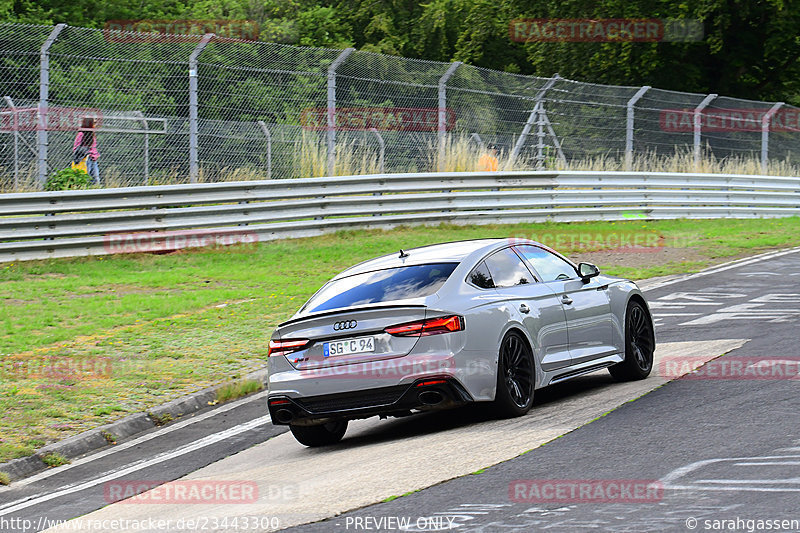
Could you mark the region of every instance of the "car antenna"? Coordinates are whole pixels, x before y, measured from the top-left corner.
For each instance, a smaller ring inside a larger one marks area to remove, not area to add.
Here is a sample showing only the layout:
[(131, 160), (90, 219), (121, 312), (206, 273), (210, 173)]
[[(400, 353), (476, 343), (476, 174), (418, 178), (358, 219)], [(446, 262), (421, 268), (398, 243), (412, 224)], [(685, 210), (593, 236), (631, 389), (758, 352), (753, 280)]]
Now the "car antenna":
[(409, 256), (409, 254), (401, 249), (400, 248), (400, 253), (399, 258), (404, 258)]

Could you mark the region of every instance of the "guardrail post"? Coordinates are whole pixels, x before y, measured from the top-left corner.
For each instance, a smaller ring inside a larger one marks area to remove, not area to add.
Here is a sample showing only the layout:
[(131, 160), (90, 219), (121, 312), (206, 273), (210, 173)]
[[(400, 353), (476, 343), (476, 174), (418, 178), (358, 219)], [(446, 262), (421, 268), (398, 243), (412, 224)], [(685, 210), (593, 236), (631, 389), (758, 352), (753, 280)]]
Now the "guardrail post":
[(335, 153), (336, 131), (336, 69), (356, 50), (353, 48), (345, 48), (327, 69), (327, 174), (332, 177), (335, 173)]
[(14, 190), (17, 191), (19, 186), (19, 122), (17, 113), (17, 109), (11, 97), (5, 95), (4, 100), (12, 112), (12, 120), (11, 125), (13, 133), (14, 168), (13, 172), (14, 178)]
[(626, 132), (625, 163), (625, 170), (630, 171), (632, 167), (633, 156), (634, 126), (634, 106), (652, 86), (643, 86), (631, 97), (627, 103)]
[(693, 137), (694, 165), (697, 170), (700, 161), (701, 147), (702, 111), (719, 95), (715, 94), (709, 94), (698, 104), (693, 113), (693, 129), (694, 133)]
[(560, 78), (559, 74), (555, 73), (553, 77), (549, 79), (535, 97), (535, 103), (534, 108), (530, 113), (521, 133), (519, 138), (513, 148), (509, 157), (511, 165), (516, 160), (524, 144), (531, 129), (539, 118), (539, 112), (543, 107), (543, 100), (547, 92)]
[(462, 62), (453, 62), (441, 77), (438, 82), (438, 112), (437, 129), (439, 154), (438, 161), (438, 169), (440, 172), (445, 170), (445, 156), (446, 152), (445, 148), (447, 121), (446, 96), (446, 84), (448, 80), (462, 64)]
[(379, 171), (382, 175), (384, 173), (385, 151), (385, 141), (376, 128), (373, 127), (369, 129), (376, 137), (379, 144)]
[(771, 119), (784, 104), (784, 102), (778, 102), (773, 105), (762, 118), (761, 158), (761, 163), (762, 173), (766, 175), (768, 163), (768, 143)]
[(49, 90), (49, 52), (52, 45), (67, 25), (62, 23), (55, 26), (51, 33), (42, 46), (40, 52), (40, 76), (39, 93), (38, 116), (37, 135), (38, 157), (38, 176), (41, 187), (43, 188), (47, 178), (48, 148), (48, 138), (47, 121)]
[(264, 121), (258, 121), (258, 125), (259, 125), (266, 138), (267, 146), (267, 179), (271, 179), (271, 173), (272, 163), (271, 150), (272, 146), (271, 139), (271, 134)]
[(198, 179), (199, 171), (198, 140), (198, 82), (197, 61), (199, 56), (207, 45), (216, 34), (211, 33), (207, 33), (201, 39), (190, 56), (189, 61), (189, 159), (190, 166), (189, 173), (189, 179), (190, 183), (196, 183)]

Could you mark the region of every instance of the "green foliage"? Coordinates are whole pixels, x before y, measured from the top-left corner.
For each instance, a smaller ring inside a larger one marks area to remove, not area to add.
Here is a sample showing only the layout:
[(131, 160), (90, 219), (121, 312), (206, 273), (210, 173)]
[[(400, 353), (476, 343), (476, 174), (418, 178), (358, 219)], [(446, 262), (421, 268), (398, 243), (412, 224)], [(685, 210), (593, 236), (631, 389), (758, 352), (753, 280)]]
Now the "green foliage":
[(147, 414), (153, 421), (156, 426), (162, 426), (167, 424), (173, 420), (172, 414), (168, 413), (164, 413), (160, 415), (151, 412)]
[(107, 431), (103, 430), (102, 432), (101, 430), (101, 435), (109, 444), (113, 445), (117, 443), (117, 436)]
[(61, 454), (57, 453), (49, 453), (41, 457), (42, 461), (49, 467), (56, 467), (64, 465), (70, 462), (66, 457)]
[[(62, 21), (74, 26), (103, 27), (108, 20), (236, 20), (249, 19), (259, 24), (261, 41), (333, 48), (352, 46), (362, 50), (444, 62), (457, 60), (497, 70), (550, 77), (557, 72), (563, 77), (595, 83), (626, 85), (649, 85), (659, 88), (756, 99), (779, 100), (800, 105), (800, 0), (688, 0), (684, 2), (653, 2), (649, 0), (542, 0), (534, 3), (517, 0), (431, 0), (424, 2), (357, 0), (201, 0), (190, 4), (171, 0), (111, 0), (103, 3), (96, 0), (43, 0), (39, 2), (0, 2), (0, 21), (51, 24)], [(628, 18), (647, 19), (688, 19), (702, 22), (705, 36), (699, 42), (513, 42), (509, 36), (509, 23), (519, 18), (580, 19)], [(116, 76), (113, 65), (94, 64), (99, 80), (94, 87), (114, 87), (106, 94), (98, 88), (94, 105), (107, 99), (118, 104), (120, 99), (133, 110), (154, 106), (164, 113), (182, 102), (137, 102), (136, 91), (121, 90), (109, 81)], [(169, 78), (168, 67), (152, 64), (154, 71), (147, 82), (137, 76), (116, 81), (137, 88), (141, 83), (158, 84)], [(169, 53), (164, 47), (143, 47), (141, 60), (150, 53)], [(108, 50), (109, 43), (86, 42), (86, 47)], [(80, 67), (70, 74), (82, 80)], [(220, 102), (221, 107), (236, 107), (235, 103)], [(248, 64), (243, 56), (236, 61), (239, 66)], [(234, 70), (225, 76), (239, 78)], [(180, 46), (173, 49), (185, 56)], [(86, 84), (76, 84), (83, 92)]]
[(55, 191), (79, 189), (86, 189), (90, 187), (91, 183), (91, 179), (87, 173), (81, 170), (68, 168), (57, 171), (49, 176), (45, 184), (45, 191)]
[(246, 380), (227, 384), (217, 390), (216, 401), (220, 403), (236, 399), (257, 391), (263, 389), (263, 384), (254, 380)]

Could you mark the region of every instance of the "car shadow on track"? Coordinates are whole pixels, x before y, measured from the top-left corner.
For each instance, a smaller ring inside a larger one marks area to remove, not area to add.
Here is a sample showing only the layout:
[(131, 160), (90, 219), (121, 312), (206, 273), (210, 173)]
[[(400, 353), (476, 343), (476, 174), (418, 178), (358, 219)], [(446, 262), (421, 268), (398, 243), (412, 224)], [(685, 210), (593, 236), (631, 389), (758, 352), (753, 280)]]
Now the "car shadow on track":
[[(333, 446), (337, 448), (353, 448), (397, 440), (427, 435), (450, 430), (462, 428), (477, 424), (489, 423), (497, 420), (492, 411), (492, 405), (488, 403), (477, 403), (457, 408), (416, 414), (407, 417), (386, 419), (379, 422), (374, 418), (375, 423), (369, 427), (359, 429), (357, 433), (346, 435), (343, 441)], [(538, 408), (614, 386), (617, 384), (607, 372), (597, 372), (536, 391), (533, 407), (530, 414), (534, 414)]]

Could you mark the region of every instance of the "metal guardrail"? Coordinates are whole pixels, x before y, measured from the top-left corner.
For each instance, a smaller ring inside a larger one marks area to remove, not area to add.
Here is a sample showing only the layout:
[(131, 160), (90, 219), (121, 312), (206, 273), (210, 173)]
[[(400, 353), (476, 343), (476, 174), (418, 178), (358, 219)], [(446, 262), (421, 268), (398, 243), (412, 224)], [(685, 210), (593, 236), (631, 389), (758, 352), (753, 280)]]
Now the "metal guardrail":
[(522, 222), (731, 217), (735, 218), (800, 216), (800, 177), (671, 173), (518, 171), (497, 172), (428, 173), (234, 182), (0, 195), (0, 262), (140, 251), (171, 250), (191, 246), (309, 236), (349, 228), (387, 228), (402, 225), (441, 223), (515, 223)]

